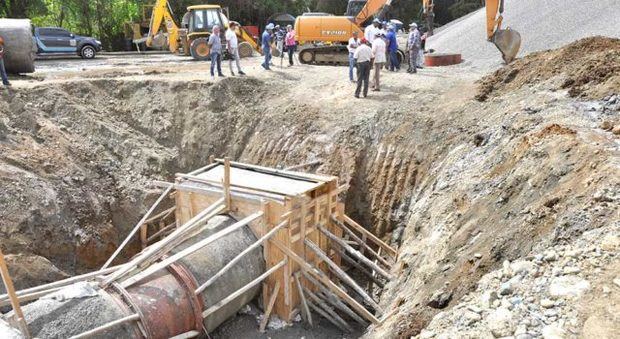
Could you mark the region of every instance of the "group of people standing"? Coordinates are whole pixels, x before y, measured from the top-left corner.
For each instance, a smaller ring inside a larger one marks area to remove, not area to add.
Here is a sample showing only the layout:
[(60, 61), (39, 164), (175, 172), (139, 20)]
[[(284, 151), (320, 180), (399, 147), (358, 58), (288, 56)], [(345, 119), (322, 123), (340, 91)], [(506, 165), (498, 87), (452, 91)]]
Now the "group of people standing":
[[(376, 18), (371, 25), (367, 26), (364, 32), (364, 36), (360, 39), (357, 31), (352, 32), (352, 37), (348, 40), (349, 64), (349, 80), (357, 85), (354, 97), (359, 98), (361, 93), (366, 98), (368, 93), (371, 68), (375, 69), (371, 86), (373, 91), (380, 91), (380, 83), (381, 71), (384, 66), (390, 71), (394, 72), (398, 72), (401, 66), (398, 54), (398, 42), (396, 36), (396, 27), (393, 25), (384, 25)], [(409, 55), (409, 64), (408, 73), (417, 73), (417, 68), (422, 67), (418, 63), (418, 57), (421, 47), (421, 35), (415, 22), (410, 25), (410, 31), (407, 42), (407, 51)], [(354, 78), (354, 68), (357, 68), (357, 81)]]
[(294, 65), (294, 54), (297, 48), (297, 43), (295, 39), (295, 35), (296, 33), (292, 25), (286, 25), (286, 32), (278, 25), (274, 25), (273, 23), (269, 23), (266, 27), (261, 37), (261, 46), (264, 57), (264, 62), (260, 65), (266, 70), (270, 70), (272, 65), (271, 58), (272, 60), (272, 54), (271, 47), (275, 38), (276, 43), (276, 47), (280, 53), (286, 52), (288, 55), (289, 67)]

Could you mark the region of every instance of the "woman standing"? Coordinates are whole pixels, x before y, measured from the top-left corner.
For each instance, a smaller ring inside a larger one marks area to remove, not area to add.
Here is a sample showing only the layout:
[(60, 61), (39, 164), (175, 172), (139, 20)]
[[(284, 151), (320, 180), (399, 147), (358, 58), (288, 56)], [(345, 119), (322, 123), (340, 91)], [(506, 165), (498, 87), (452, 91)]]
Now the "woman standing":
[(296, 33), (292, 26), (293, 25), (287, 25), (287, 33), (285, 37), (285, 45), (288, 53), (289, 61), (289, 67), (293, 66), (293, 57), (296, 50), (296, 46), (295, 35)]

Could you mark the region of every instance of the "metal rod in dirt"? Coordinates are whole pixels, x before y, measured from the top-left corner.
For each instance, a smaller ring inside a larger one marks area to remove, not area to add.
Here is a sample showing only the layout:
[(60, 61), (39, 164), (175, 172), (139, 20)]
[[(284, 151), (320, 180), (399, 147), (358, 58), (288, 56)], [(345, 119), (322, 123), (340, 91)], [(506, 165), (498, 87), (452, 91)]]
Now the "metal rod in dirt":
[(197, 251), (211, 243), (245, 226), (252, 221), (262, 216), (263, 212), (259, 211), (218, 232), (183, 250), (157, 263), (150, 266), (141, 272), (122, 282), (120, 286), (126, 288), (137, 282), (146, 278), (156, 272), (185, 257)]
[(106, 262), (101, 269), (107, 268), (124, 248), (129, 242), (141, 227), (144, 222), (148, 219), (153, 212), (161, 202), (170, 192), (174, 186), (169, 186), (160, 196), (154, 204), (150, 208), (147, 212), (134, 227), (130, 233), (112, 255)]
[(87, 331), (75, 336), (70, 337), (70, 339), (74, 339), (87, 338), (91, 337), (102, 332), (104, 332), (113, 327), (129, 322), (139, 320), (140, 316), (138, 314), (134, 314), (111, 322), (103, 325), (91, 330)]
[(288, 224), (288, 220), (281, 223), (275, 227), (271, 230), (249, 247), (240, 253), (233, 259), (224, 266), (223, 268), (210, 278), (203, 284), (195, 290), (195, 294), (197, 295), (201, 293), (232, 267), (246, 255), (254, 249), (263, 244), (267, 240), (273, 236), (276, 232)]
[(287, 263), (287, 259), (284, 259), (251, 282), (246, 285), (228, 296), (212, 306), (206, 310), (202, 314), (203, 318), (205, 318), (236, 298), (265, 279), (271, 274), (277, 270), (282, 267)]

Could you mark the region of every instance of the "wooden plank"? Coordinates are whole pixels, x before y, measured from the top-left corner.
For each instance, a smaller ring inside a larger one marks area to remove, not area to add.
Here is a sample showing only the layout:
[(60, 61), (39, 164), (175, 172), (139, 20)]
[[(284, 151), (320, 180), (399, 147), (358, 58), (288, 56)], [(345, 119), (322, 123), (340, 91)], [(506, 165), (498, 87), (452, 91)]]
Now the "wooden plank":
[(176, 208), (176, 206), (174, 206), (170, 208), (165, 210), (146, 220), (144, 223), (152, 223), (158, 219), (160, 218), (164, 219), (170, 215)]
[(111, 322), (103, 325), (91, 330), (87, 331), (75, 336), (70, 337), (70, 339), (74, 339), (89, 338), (102, 333), (114, 327), (121, 325), (125, 323), (139, 320), (140, 318), (139, 314), (134, 314)]
[[(259, 172), (291, 178), (323, 183), (328, 182), (335, 179), (337, 177), (330, 176), (311, 174), (300, 172), (281, 170), (260, 166), (237, 162), (230, 162), (233, 167), (248, 169), (253, 170)], [(216, 162), (223, 163), (223, 159), (216, 159)]]
[(251, 288), (255, 286), (261, 282), (271, 274), (286, 264), (287, 260), (286, 258), (279, 263), (271, 268), (251, 282), (231, 294), (217, 303), (210, 307), (202, 313), (203, 318), (207, 317), (218, 310), (225, 305), (241, 295)]
[(159, 262), (150, 266), (141, 272), (122, 282), (120, 286), (126, 288), (137, 282), (141, 281), (154, 273), (187, 256), (201, 249), (219, 239), (246, 226), (251, 221), (261, 217), (263, 212), (259, 211), (231, 225), (216, 233), (211, 235), (206, 238)]
[(135, 234), (141, 227), (144, 222), (148, 219), (150, 215), (167, 195), (172, 190), (173, 186), (170, 186), (165, 190), (151, 207), (147, 212), (134, 227), (130, 233), (116, 250), (113, 254), (106, 262), (101, 269), (107, 268), (129, 242)]
[(231, 210), (232, 204), (230, 187), (231, 183), (231, 174), (230, 161), (228, 157), (225, 158), (224, 167), (224, 178), (223, 183), (224, 189), (225, 203), (227, 207), (228, 210)]
[(315, 244), (307, 239), (306, 238), (305, 244), (317, 254), (335, 273), (335, 274), (354, 290), (357, 294), (361, 296), (366, 303), (370, 305), (376, 310), (380, 310), (379, 306), (361, 287), (336, 264)]
[(13, 282), (10, 276), (7, 265), (4, 256), (0, 248), (0, 275), (3, 281), (6, 290), (11, 302), (11, 305), (14, 311), (16, 316), (16, 320), (20, 327), (22, 334), (27, 338), (31, 338), (19, 301), (14, 288)]
[(224, 208), (223, 204), (223, 199), (220, 199), (214, 204), (189, 220), (189, 221), (177, 229), (171, 234), (163, 240), (156, 243), (149, 247), (143, 252), (129, 262), (123, 265), (104, 280), (101, 284), (103, 288), (113, 281), (123, 276), (143, 262), (152, 257), (157, 252), (165, 246), (180, 236), (186, 231), (197, 224), (207, 220), (221, 212)]
[(397, 255), (397, 251), (360, 225), (348, 216), (344, 215), (345, 222), (351, 226), (362, 234), (366, 234), (367, 237), (377, 245), (383, 248), (392, 258), (396, 259)]
[(337, 285), (332, 282), (323, 272), (310, 265), (295, 253), (291, 251), (276, 239), (270, 239), (270, 242), (277, 247), (300, 265), (305, 272), (307, 272), (323, 283), (339, 297), (343, 299), (359, 314), (374, 324), (378, 324), (379, 320), (370, 312), (351, 297)]
[(313, 323), (312, 316), (308, 307), (308, 304), (305, 297), (304, 292), (304, 288), (303, 288), (299, 279), (299, 272), (297, 272), (294, 276), (301, 302), (302, 310), (302, 315), (304, 319), (311, 326), (313, 326)]
[[(363, 238), (359, 238), (353, 231), (348, 228), (333, 215), (331, 217), (335, 224), (339, 227), (352, 238), (360, 245), (360, 251), (359, 249), (360, 254), (364, 255), (364, 250), (368, 250), (369, 253), (389, 269), (392, 265), (371, 248), (368, 245), (365, 240), (366, 235), (364, 233)], [(380, 246), (379, 249), (383, 249)]]
[(320, 298), (310, 290), (304, 287), (304, 291), (312, 300), (312, 302), (316, 304), (321, 308), (333, 319), (337, 322), (341, 324), (341, 330), (343, 327), (346, 331), (351, 332), (353, 331), (347, 322), (343, 319), (329, 306)]
[(147, 238), (147, 242), (149, 243), (151, 242), (159, 236), (170, 230), (174, 229), (176, 225), (176, 221), (162, 228), (151, 236)]
[(348, 330), (344, 327), (338, 322), (333, 318), (328, 315), (323, 309), (316, 305), (312, 302), (308, 301), (308, 305), (316, 312), (318, 313), (335, 326), (339, 328), (342, 331), (346, 332)]
[(277, 226), (272, 229), (258, 240), (240, 253), (223, 267), (214, 275), (209, 278), (206, 282), (195, 290), (195, 294), (198, 295), (199, 294), (211, 285), (220, 277), (224, 274), (238, 262), (246, 255), (262, 244), (267, 240), (272, 237), (275, 233), (287, 225), (287, 221), (281, 223)]
[(306, 272), (303, 272), (305, 278), (318, 288), (318, 293), (322, 293), (330, 303), (345, 313), (350, 317), (365, 327), (367, 326), (367, 322), (358, 315), (339, 299), (335, 294), (325, 287), (318, 281)]
[(264, 333), (270, 318), (272, 310), (278, 295), (280, 287), (280, 281), (278, 280), (275, 285), (268, 302), (267, 307), (265, 311), (263, 319), (262, 318), (259, 328), (260, 333)]
[[(346, 262), (354, 267), (369, 278), (371, 283), (374, 282), (381, 287), (384, 287), (384, 284), (375, 277), (374, 271), (370, 271), (352, 258), (347, 255), (344, 251), (336, 247), (334, 249), (337, 251), (341, 258), (343, 258)], [(370, 294), (370, 289), (369, 292)]]
[(320, 225), (318, 229), (330, 239), (345, 249), (348, 253), (352, 254), (355, 258), (359, 260), (374, 271), (382, 275), (385, 279), (391, 280), (392, 276), (387, 272), (377, 265), (375, 264), (369, 259), (364, 256), (358, 251), (353, 248), (341, 239), (336, 236)]

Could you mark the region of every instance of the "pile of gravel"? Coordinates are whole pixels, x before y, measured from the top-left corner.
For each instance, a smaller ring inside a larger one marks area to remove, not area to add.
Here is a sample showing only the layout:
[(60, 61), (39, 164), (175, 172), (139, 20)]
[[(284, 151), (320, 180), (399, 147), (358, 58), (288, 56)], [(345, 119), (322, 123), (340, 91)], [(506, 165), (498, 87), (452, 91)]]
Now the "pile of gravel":
[[(543, 2), (539, 0), (505, 0), (504, 27), (510, 27), (518, 31), (522, 37), (522, 45), (519, 58), (532, 52), (556, 48), (582, 38), (599, 35), (620, 38), (620, 25), (618, 21), (618, 13), (620, 9), (620, 5), (617, 0), (602, 0), (594, 1), (572, 0), (548, 0)], [(456, 20), (436, 31), (435, 35), (430, 38), (426, 46), (442, 53), (461, 53), (465, 63), (484, 70), (498, 68), (502, 63), (501, 55), (495, 46), (486, 40), (486, 16), (484, 8), (461, 18)]]

